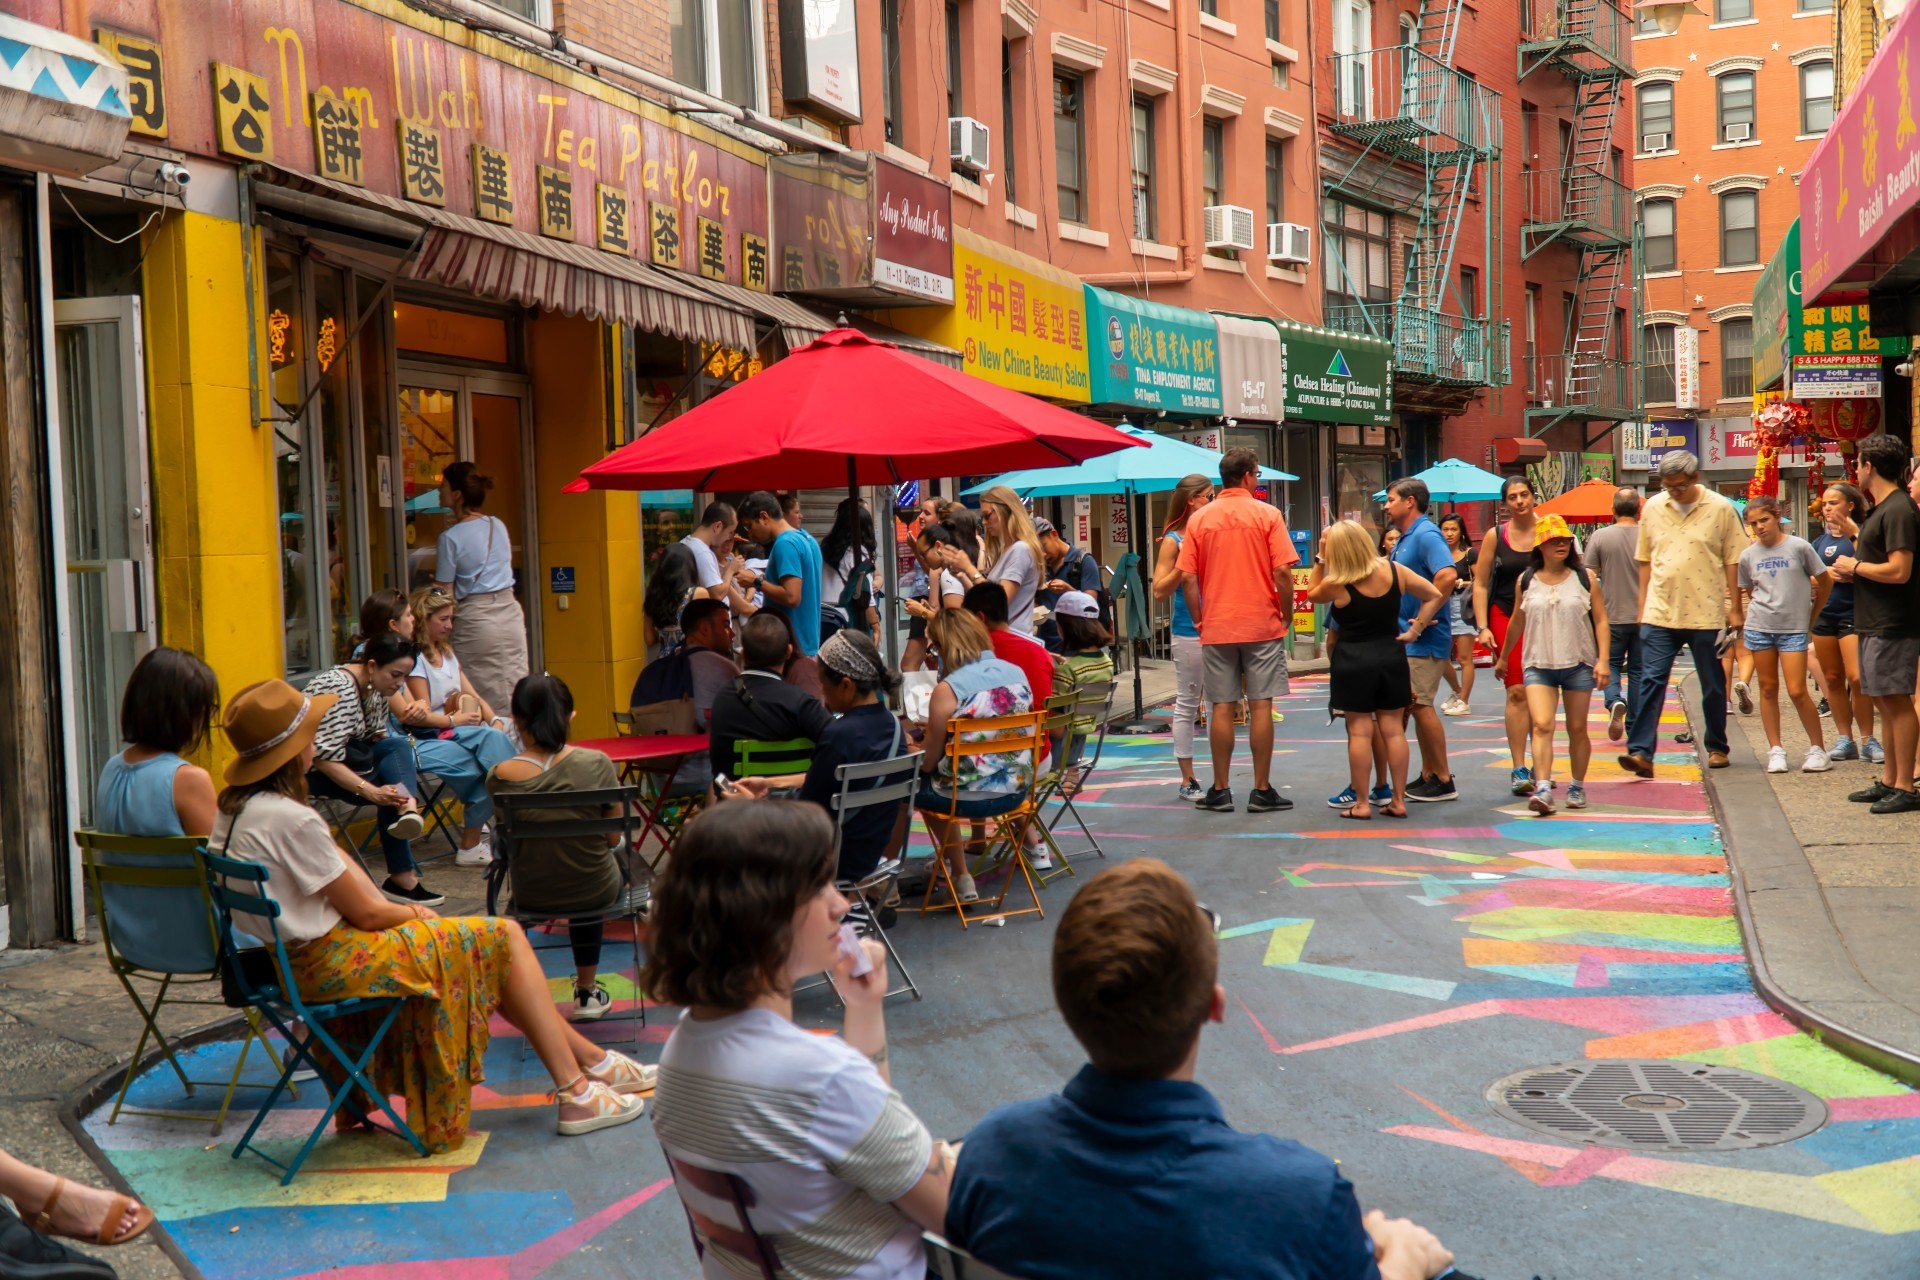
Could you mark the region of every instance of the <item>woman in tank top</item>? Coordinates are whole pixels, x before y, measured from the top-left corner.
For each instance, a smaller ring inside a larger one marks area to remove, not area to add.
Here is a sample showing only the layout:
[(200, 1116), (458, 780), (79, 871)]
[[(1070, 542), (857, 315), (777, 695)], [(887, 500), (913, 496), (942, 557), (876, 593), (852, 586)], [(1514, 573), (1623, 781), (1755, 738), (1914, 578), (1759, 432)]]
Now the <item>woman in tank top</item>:
[(143, 837), (204, 836), (211, 832), (217, 811), (215, 791), (208, 771), (182, 758), (204, 744), (219, 698), (217, 678), (196, 654), (161, 646), (142, 657), (133, 669), (123, 695), (120, 720), (126, 750), (106, 760), (99, 779), (91, 823), (99, 831)]
[[(1366, 530), (1355, 521), (1341, 520), (1324, 531), (1307, 592), (1309, 601), (1328, 604), (1341, 636), (1330, 657), (1330, 706), (1346, 720), (1352, 803), (1341, 810), (1343, 819), (1370, 820), (1372, 815), (1368, 792), (1376, 733), (1383, 740), (1393, 794), (1382, 810), (1390, 817), (1406, 819), (1405, 787), (1409, 756), (1404, 721), (1413, 698), (1405, 645), (1435, 623), (1446, 598), (1422, 576), (1379, 555)], [(1402, 592), (1413, 594), (1420, 602), (1419, 613), (1403, 633), (1399, 621)]]
[[(1519, 576), (1530, 567), (1535, 538), (1535, 493), (1525, 476), (1513, 476), (1503, 484), (1501, 501), (1509, 519), (1487, 530), (1477, 559), (1474, 604), (1479, 644), (1497, 653), (1503, 648), (1512, 613)], [(1504, 719), (1511, 763), (1511, 784), (1514, 795), (1529, 795), (1533, 780), (1524, 760), (1531, 719), (1520, 670), (1516, 666), (1506, 671)]]
[(1196, 619), (1191, 616), (1182, 586), (1183, 577), (1176, 564), (1188, 519), (1213, 498), (1215, 484), (1209, 477), (1197, 473), (1184, 477), (1170, 495), (1168, 523), (1160, 543), (1152, 580), (1154, 598), (1171, 601), (1171, 646), (1176, 682), (1173, 716), (1173, 746), (1182, 781), (1178, 797), (1189, 802), (1200, 798), (1203, 791), (1194, 774), (1193, 757), (1195, 731), (1202, 702), (1203, 657)]
[[(1601, 585), (1583, 566), (1571, 529), (1559, 515), (1547, 515), (1538, 520), (1530, 567), (1517, 580), (1513, 618), (1494, 668), (1505, 679), (1516, 664), (1522, 671), (1531, 728), (1533, 780), (1528, 807), (1541, 816), (1553, 814), (1553, 740), (1557, 703), (1564, 703), (1571, 776), (1567, 800), (1568, 808), (1586, 808), (1585, 780), (1591, 752), (1587, 717), (1593, 690), (1607, 684), (1610, 636)], [(1520, 662), (1513, 662), (1515, 648), (1520, 649)]]

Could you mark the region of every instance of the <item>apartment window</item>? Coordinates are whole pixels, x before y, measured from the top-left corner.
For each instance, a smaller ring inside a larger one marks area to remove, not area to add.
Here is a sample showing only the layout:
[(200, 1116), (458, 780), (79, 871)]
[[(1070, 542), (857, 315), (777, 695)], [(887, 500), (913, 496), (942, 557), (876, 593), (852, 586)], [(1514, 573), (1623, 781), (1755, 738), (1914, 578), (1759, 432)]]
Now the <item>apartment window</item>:
[(1759, 263), (1757, 220), (1758, 193), (1754, 189), (1726, 192), (1720, 198), (1721, 266), (1739, 266)]
[(881, 0), (881, 39), (882, 77), (885, 135), (887, 141), (900, 144), (904, 122), (903, 88), (901, 78), (900, 0)]
[(1001, 43), (1001, 126), (999, 132), (1001, 151), (1001, 173), (1006, 203), (1018, 205), (1015, 136), (1015, 104), (1016, 100), (1014, 66), (1010, 41), (1003, 39)]
[(1277, 223), (1285, 220), (1284, 152), (1285, 144), (1283, 140), (1270, 138), (1265, 142), (1265, 177), (1266, 219), (1267, 223)]
[(1677, 269), (1676, 204), (1674, 200), (1662, 198), (1644, 201), (1641, 208), (1644, 252), (1644, 269), (1648, 272), (1669, 272)]
[(1200, 11), (1204, 14), (1217, 17), (1219, 13), (1219, 9), (1218, 0), (1200, 0)]
[[(757, 0), (669, 0), (668, 9), (673, 79), (742, 106), (758, 109), (762, 106), (758, 67), (756, 32), (760, 29), (760, 6)], [(520, 4), (532, 4), (535, 0), (519, 0), (499, 6), (520, 13)]]
[(1361, 332), (1369, 332), (1361, 304), (1384, 304), (1390, 299), (1391, 219), (1387, 213), (1329, 197), (1323, 204), (1325, 307), (1328, 326)]
[(1801, 13), (1830, 12), (1833, 6), (1833, 0), (1800, 0), (1795, 7), (1795, 13)]
[(1675, 345), (1674, 326), (1667, 324), (1650, 324), (1644, 328), (1643, 402), (1647, 404), (1672, 404), (1675, 400)]
[(1206, 118), (1202, 126), (1202, 168), (1201, 177), (1203, 206), (1216, 206), (1226, 202), (1222, 199), (1224, 167), (1224, 125), (1219, 119)]
[(1672, 150), (1674, 145), (1673, 84), (1669, 81), (1649, 83), (1639, 86), (1636, 91), (1636, 119), (1641, 151)]
[(1539, 388), (1539, 380), (1537, 368), (1538, 348), (1538, 314), (1540, 295), (1540, 286), (1529, 283), (1525, 289), (1525, 309), (1523, 318), (1526, 389), (1529, 396), (1537, 396)]
[(1660, 34), (1658, 23), (1651, 9), (1636, 11), (1636, 33), (1646, 35), (1655, 35)]
[(1155, 178), (1156, 133), (1154, 99), (1137, 95), (1132, 102), (1132, 146), (1131, 181), (1133, 216), (1133, 235), (1140, 240), (1155, 240), (1156, 189)]
[(961, 21), (959, 4), (950, 2), (945, 5), (947, 92), (947, 113), (950, 118), (964, 115), (962, 92), (963, 70)]
[(1264, 26), (1265, 38), (1277, 42), (1281, 41), (1281, 6), (1279, 0), (1264, 0)]
[(1834, 117), (1834, 74), (1832, 62), (1823, 60), (1805, 64), (1800, 69), (1801, 105), (1801, 131), (1802, 135), (1823, 134), (1831, 127)]
[(1722, 370), (1721, 399), (1744, 399), (1752, 396), (1752, 361), (1753, 323), (1750, 317), (1725, 320), (1720, 327), (1720, 351)]
[(1086, 222), (1084, 147), (1084, 82), (1079, 76), (1057, 73), (1054, 77), (1054, 138), (1058, 215), (1062, 220), (1079, 223)]
[(1276, 60), (1271, 63), (1271, 86), (1278, 88), (1288, 88), (1290, 81), (1289, 64), (1283, 61)]
[(1461, 266), (1460, 271), (1460, 300), (1463, 315), (1476, 318), (1480, 313), (1478, 286), (1478, 269), (1470, 266)]
[(1754, 17), (1753, 0), (1714, 0), (1714, 21), (1718, 23), (1748, 20)]
[(1730, 72), (1719, 77), (1717, 81), (1718, 121), (1718, 140), (1724, 143), (1750, 140), (1754, 137), (1755, 109), (1754, 89), (1755, 78), (1752, 72)]

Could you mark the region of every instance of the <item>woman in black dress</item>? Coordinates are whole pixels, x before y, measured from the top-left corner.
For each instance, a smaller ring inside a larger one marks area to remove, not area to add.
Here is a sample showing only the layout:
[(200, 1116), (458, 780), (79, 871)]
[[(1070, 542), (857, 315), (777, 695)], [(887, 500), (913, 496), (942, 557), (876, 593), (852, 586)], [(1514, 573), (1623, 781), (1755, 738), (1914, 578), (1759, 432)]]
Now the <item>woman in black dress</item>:
[[(1392, 802), (1382, 807), (1388, 817), (1405, 818), (1405, 783), (1409, 757), (1404, 725), (1413, 696), (1404, 645), (1433, 625), (1446, 599), (1427, 579), (1380, 556), (1364, 528), (1354, 521), (1341, 520), (1324, 531), (1307, 593), (1310, 601), (1329, 604), (1341, 638), (1330, 659), (1330, 708), (1346, 718), (1350, 775), (1356, 802), (1341, 811), (1342, 818), (1367, 821), (1373, 816), (1366, 796), (1372, 768), (1374, 734), (1383, 740), (1393, 788)], [(1420, 603), (1419, 613), (1403, 632), (1399, 622), (1402, 593), (1411, 593)]]

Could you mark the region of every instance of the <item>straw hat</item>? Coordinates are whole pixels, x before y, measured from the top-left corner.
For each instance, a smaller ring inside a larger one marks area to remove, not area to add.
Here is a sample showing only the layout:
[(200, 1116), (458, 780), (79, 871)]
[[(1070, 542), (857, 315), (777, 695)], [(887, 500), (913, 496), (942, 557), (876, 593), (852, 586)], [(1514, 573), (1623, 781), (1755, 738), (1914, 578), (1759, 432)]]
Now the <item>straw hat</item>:
[(239, 755), (227, 765), (224, 775), (228, 785), (247, 785), (268, 777), (301, 752), (314, 738), (322, 718), (337, 700), (338, 695), (324, 694), (309, 697), (282, 680), (275, 679), (248, 685), (229, 700), (222, 727)]
[(1535, 540), (1536, 544), (1557, 538), (1573, 538), (1574, 534), (1564, 518), (1557, 514), (1550, 513), (1537, 518), (1535, 529)]

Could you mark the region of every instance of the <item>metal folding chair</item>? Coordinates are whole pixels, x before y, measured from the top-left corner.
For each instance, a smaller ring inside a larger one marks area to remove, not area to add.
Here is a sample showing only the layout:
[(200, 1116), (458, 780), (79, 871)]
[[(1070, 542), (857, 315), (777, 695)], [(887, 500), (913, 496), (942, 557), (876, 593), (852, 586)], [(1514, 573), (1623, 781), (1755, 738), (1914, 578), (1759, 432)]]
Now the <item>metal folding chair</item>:
[[(748, 1212), (757, 1200), (751, 1186), (735, 1174), (703, 1168), (676, 1158), (665, 1152), (676, 1190), (686, 1214), (697, 1258), (703, 1261), (709, 1245), (734, 1255), (766, 1280), (776, 1280), (781, 1272), (772, 1247), (753, 1229)], [(735, 1222), (731, 1225), (714, 1218), (708, 1209), (730, 1208)], [(698, 1206), (688, 1193), (689, 1187), (706, 1202)], [(728, 1271), (739, 1271), (729, 1262)]]
[(797, 738), (788, 740), (774, 741), (745, 739), (734, 742), (734, 777), (739, 778), (777, 777), (807, 773), (817, 744), (810, 739)]
[(1041, 825), (1049, 832), (1070, 815), (1088, 843), (1083, 847), (1062, 851), (1056, 843), (1053, 847), (1062, 866), (1070, 869), (1070, 859), (1092, 855), (1105, 858), (1106, 854), (1074, 800), (1100, 762), (1112, 714), (1117, 681), (1086, 685), (1074, 691), (1077, 718), (1084, 718), (1091, 713), (1095, 718), (1094, 730), (1079, 740), (1079, 755), (1074, 759), (1074, 743), (1070, 741), (1063, 755), (1062, 773), (1053, 797), (1060, 805)]
[(1061, 874), (1075, 875), (1066, 856), (1061, 850), (1044, 818), (1044, 807), (1058, 792), (1066, 776), (1066, 761), (1073, 746), (1072, 725), (1076, 715), (1076, 693), (1069, 689), (1049, 696), (1043, 703), (1044, 718), (1042, 730), (1049, 743), (1058, 745), (1048, 754), (1034, 781), (1034, 817), (1031, 828), (1054, 857), (1055, 867), (1051, 872), (1034, 871), (1035, 878), (1043, 885)]
[(1014, 1280), (1014, 1278), (985, 1264), (933, 1232), (923, 1232), (923, 1241), (931, 1275), (944, 1280)]
[[(954, 910), (966, 928), (972, 920), (1028, 914), (1044, 915), (1033, 870), (1024, 853), (1023, 834), (1036, 815), (1032, 782), (1009, 808), (988, 815), (1000, 824), (983, 861), (1005, 872), (999, 894), (992, 902), (960, 903), (945, 853), (956, 838), (964, 846), (968, 838), (965, 825), (974, 817), (960, 812), (960, 795), (956, 788), (945, 810), (922, 810), (948, 821), (948, 841), (935, 840), (932, 868), (920, 910), (922, 917), (930, 910)], [(955, 717), (949, 723), (945, 753), (950, 778), (958, 777), (961, 757), (1029, 754), (1033, 776), (1039, 772), (1039, 751), (1046, 714), (1045, 709), (992, 718)], [(1003, 908), (1016, 874), (1025, 881), (1034, 905), (1010, 911)], [(935, 904), (935, 892), (944, 884), (950, 901)]]
[[(862, 810), (884, 805), (892, 808), (909, 803), (918, 786), (918, 773), (923, 753), (916, 752), (879, 761), (838, 765), (835, 772), (838, 789), (828, 802), (835, 824), (835, 846), (837, 855), (849, 817)], [(887, 997), (910, 992), (917, 1001), (923, 996), (879, 919), (875, 900), (883, 900), (898, 878), (902, 865), (901, 857), (883, 859), (868, 875), (856, 881), (840, 880), (835, 886), (851, 903), (845, 920), (854, 925), (859, 935), (878, 938), (906, 984), (889, 990)], [(831, 976), (795, 989), (796, 993), (825, 983), (832, 986)]]
[[(367, 1066), (396, 1019), (404, 1000), (395, 997), (357, 998), (309, 1004), (291, 978), (292, 966), (278, 928), (279, 906), (264, 890), (270, 874), (266, 866), (208, 853), (204, 855), (208, 886), (214, 905), (221, 949), (237, 987), (250, 1008), (262, 1014), (285, 1038), (290, 1049), (278, 1080), (231, 1154), (236, 1160), (248, 1149), (282, 1171), (281, 1186), (288, 1186), (342, 1105), (361, 1122), (374, 1126), (361, 1101), (371, 1099), (392, 1122), (394, 1133), (408, 1141), (422, 1158), (429, 1154), (425, 1144), (393, 1109), (385, 1093), (365, 1075)], [(290, 1163), (284, 1164), (253, 1144), (253, 1137), (302, 1063), (327, 1082), (340, 1079), (308, 1137)], [(276, 965), (270, 978), (243, 962), (234, 939), (234, 915), (246, 916), (248, 931), (268, 944)], [(352, 1015), (365, 1015), (371, 1029), (357, 1055), (347, 1050), (326, 1024)], [(323, 1068), (312, 1052), (316, 1044), (334, 1059), (332, 1069)], [(304, 1038), (294, 1038), (288, 1025), (296, 1020), (304, 1025)], [(233, 888), (234, 883), (254, 886), (250, 892)]]
[[(634, 1007), (624, 1016), (610, 1010), (606, 1018), (633, 1022), (636, 1049), (646, 1022), (644, 994), (639, 991), (638, 976), (642, 965), (641, 928), (650, 900), (650, 889), (633, 884), (631, 849), (641, 825), (637, 810), (642, 801), (638, 787), (626, 786), (589, 791), (503, 794), (495, 797), (494, 858), (487, 871), (487, 907), (489, 914), (516, 920), (527, 928), (530, 945), (542, 950), (534, 931), (561, 924), (626, 922), (630, 927), (635, 975)], [(620, 833), (627, 856), (620, 859), (623, 885), (620, 896), (610, 905), (588, 912), (545, 913), (526, 911), (512, 904), (510, 875), (515, 858), (525, 859), (540, 841), (603, 836)], [(530, 815), (553, 810), (587, 810), (597, 815), (590, 818), (567, 817), (536, 820)], [(617, 817), (604, 816), (603, 810), (618, 807)], [(507, 890), (508, 906), (501, 910), (502, 890)]]
[[(189, 1097), (198, 1085), (225, 1090), (210, 1132), (219, 1135), (237, 1087), (266, 1088), (241, 1081), (254, 1040), (259, 1041), (278, 1072), (284, 1064), (261, 1033), (257, 1013), (245, 1010), (246, 1029), (232, 1073), (225, 1081), (190, 1080), (158, 1022), (165, 1005), (227, 1006), (218, 989), (221, 955), (216, 918), (202, 860), (203, 839), (191, 836), (151, 838), (79, 830), (74, 836), (82, 852), (108, 964), (144, 1022), (107, 1122), (113, 1125), (122, 1113), (205, 1122), (207, 1113), (131, 1107), (124, 1105), (150, 1040), (156, 1043)], [(213, 988), (214, 996), (176, 996), (174, 987)], [(136, 983), (153, 988), (146, 1000)]]

